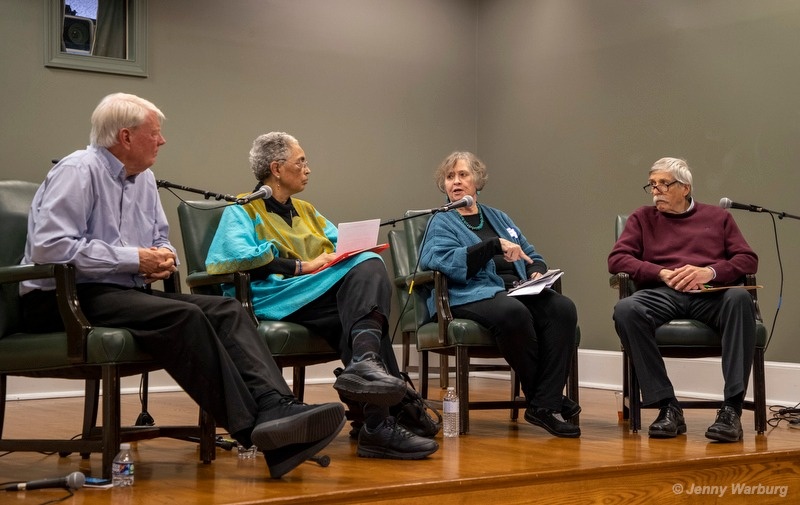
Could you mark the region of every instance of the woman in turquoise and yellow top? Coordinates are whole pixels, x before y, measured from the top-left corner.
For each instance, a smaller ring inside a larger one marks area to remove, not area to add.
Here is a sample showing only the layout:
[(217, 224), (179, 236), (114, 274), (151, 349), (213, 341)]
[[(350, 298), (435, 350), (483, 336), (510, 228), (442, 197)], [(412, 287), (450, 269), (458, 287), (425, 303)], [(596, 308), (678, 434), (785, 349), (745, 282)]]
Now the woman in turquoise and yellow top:
[(292, 197), (306, 188), (311, 171), (303, 149), (295, 138), (283, 132), (272, 132), (257, 137), (250, 152), (250, 164), (258, 183), (256, 190), (265, 184), (272, 189), (271, 198), (255, 200), (245, 205), (232, 205), (225, 209), (207, 257), (206, 266), (209, 274), (249, 271), (255, 312), (258, 318), (296, 322), (325, 337), (339, 353), (345, 366), (333, 386), (352, 408), (363, 409), (364, 425), (358, 431), (358, 456), (398, 459), (422, 459), (439, 448), (435, 442), (412, 432), (417, 426), (401, 426), (390, 414), (390, 409), (401, 404), (407, 392), (405, 381), (401, 378), (388, 331), (388, 318), (391, 300), (391, 285), (379, 254), (365, 252), (325, 268), (335, 257), (337, 228), (308, 202)]

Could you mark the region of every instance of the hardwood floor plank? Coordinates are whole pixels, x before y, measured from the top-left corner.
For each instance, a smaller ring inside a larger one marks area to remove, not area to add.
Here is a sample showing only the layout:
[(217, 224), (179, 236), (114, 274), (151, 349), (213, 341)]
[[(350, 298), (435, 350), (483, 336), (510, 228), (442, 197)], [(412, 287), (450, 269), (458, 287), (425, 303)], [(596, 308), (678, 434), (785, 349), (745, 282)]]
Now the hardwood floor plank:
[[(688, 434), (671, 440), (649, 439), (645, 433), (632, 434), (618, 421), (613, 391), (582, 389), (581, 439), (558, 439), (523, 421), (510, 422), (507, 411), (477, 411), (471, 414), (471, 434), (454, 439), (436, 438), (442, 448), (424, 461), (398, 461), (357, 458), (355, 443), (348, 438), (349, 424), (323, 453), (332, 459), (327, 468), (308, 461), (279, 480), (270, 479), (263, 457), (241, 462), (234, 452), (218, 449), (217, 459), (210, 465), (201, 464), (196, 444), (163, 438), (135, 443), (136, 479), (133, 488), (104, 490), (82, 489), (62, 503), (88, 505), (108, 503), (131, 505), (203, 504), (390, 503), (397, 505), (431, 499), (439, 504), (462, 503), (654, 503), (707, 503), (712, 497), (687, 494), (700, 486), (727, 486), (725, 503), (741, 503), (754, 497), (743, 492), (762, 484), (756, 503), (791, 503), (800, 501), (800, 430), (789, 429), (785, 423), (758, 437), (752, 430), (752, 412), (744, 413), (745, 441), (734, 444), (709, 443), (704, 437), (705, 428), (714, 421), (714, 410), (686, 410)], [(80, 432), (81, 398), (10, 402), (7, 414), (6, 437), (59, 434), (71, 436)], [(30, 453), (13, 453), (0, 457), (0, 482), (27, 480), (64, 476), (76, 470), (99, 475), (99, 454), (86, 461), (74, 454), (68, 457)], [(158, 424), (185, 424), (195, 421), (198, 409), (184, 393), (161, 393), (150, 395), (149, 410)], [(0, 502), (21, 505), (37, 504), (65, 495), (63, 490), (36, 490), (0, 496)], [(488, 379), (474, 379), (470, 390), (475, 400), (507, 394), (508, 382)], [(337, 397), (330, 384), (306, 386), (307, 402), (335, 401)], [(123, 399), (123, 418), (134, 421), (139, 413), (138, 397), (131, 395)], [(649, 424), (657, 411), (643, 410), (643, 426)], [(784, 497), (779, 496), (780, 486), (788, 486)]]

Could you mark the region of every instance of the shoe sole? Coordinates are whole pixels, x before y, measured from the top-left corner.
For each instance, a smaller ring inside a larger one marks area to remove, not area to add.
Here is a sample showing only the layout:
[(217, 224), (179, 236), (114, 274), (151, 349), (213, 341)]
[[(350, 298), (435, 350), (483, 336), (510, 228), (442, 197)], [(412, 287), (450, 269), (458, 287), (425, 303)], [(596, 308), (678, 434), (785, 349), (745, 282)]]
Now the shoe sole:
[(402, 400), (406, 392), (406, 384), (402, 379), (391, 377), (396, 380), (391, 382), (385, 381), (381, 382), (371, 381), (365, 379), (355, 374), (342, 374), (336, 380), (333, 387), (341, 395), (351, 401), (365, 403), (378, 406), (389, 407), (396, 405)]
[(682, 425), (677, 427), (675, 434), (672, 433), (656, 431), (648, 430), (648, 434), (650, 438), (674, 438), (681, 434), (686, 433), (687, 429), (686, 425)]
[(706, 438), (716, 441), (721, 442), (733, 443), (741, 441), (743, 438), (743, 431), (738, 434), (738, 437), (734, 438), (733, 437), (729, 437), (721, 433), (707, 431), (705, 434)]
[(546, 424), (542, 422), (537, 418), (532, 417), (524, 416), (525, 420), (529, 423), (533, 425), (538, 426), (544, 429), (551, 434), (558, 437), (563, 438), (579, 438), (581, 434), (580, 430), (575, 433), (563, 433), (553, 430)]
[(333, 439), (337, 437), (346, 424), (346, 420), (342, 419), (337, 428), (321, 440), (314, 442), (309, 442), (302, 444), (298, 444), (297, 452), (287, 457), (278, 463), (270, 464), (270, 452), (272, 452), (273, 459), (281, 452), (285, 453), (292, 449), (291, 445), (274, 451), (265, 451), (264, 452), (271, 478), (278, 479), (304, 462), (316, 454), (329, 444)]
[(423, 459), (437, 451), (439, 447), (437, 443), (435, 446), (430, 449), (411, 452), (398, 452), (382, 447), (362, 447), (360, 444), (357, 449), (357, 454), (359, 457), (366, 458), (392, 459), (397, 460), (416, 460)]
[(259, 424), (254, 429), (251, 435), (252, 442), (260, 450), (271, 450), (289, 445), (306, 443), (318, 441), (329, 435), (330, 431), (346, 422), (343, 405), (336, 403), (327, 403), (294, 415)]

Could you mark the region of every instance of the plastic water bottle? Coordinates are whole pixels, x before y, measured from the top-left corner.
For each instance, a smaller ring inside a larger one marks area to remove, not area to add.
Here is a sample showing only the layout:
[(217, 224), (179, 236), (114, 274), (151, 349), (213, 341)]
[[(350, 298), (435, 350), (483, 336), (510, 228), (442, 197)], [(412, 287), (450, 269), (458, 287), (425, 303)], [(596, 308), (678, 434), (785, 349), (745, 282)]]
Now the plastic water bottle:
[(253, 445), (246, 449), (243, 445), (237, 443), (237, 451), (239, 460), (251, 460), (255, 458), (258, 452), (257, 446)]
[(121, 443), (119, 452), (115, 457), (112, 464), (112, 485), (115, 487), (121, 487), (132, 486), (134, 482), (134, 462), (129, 443)]
[(457, 437), (459, 434), (459, 400), (454, 387), (448, 387), (446, 394), (443, 399), (443, 433), (444, 437)]

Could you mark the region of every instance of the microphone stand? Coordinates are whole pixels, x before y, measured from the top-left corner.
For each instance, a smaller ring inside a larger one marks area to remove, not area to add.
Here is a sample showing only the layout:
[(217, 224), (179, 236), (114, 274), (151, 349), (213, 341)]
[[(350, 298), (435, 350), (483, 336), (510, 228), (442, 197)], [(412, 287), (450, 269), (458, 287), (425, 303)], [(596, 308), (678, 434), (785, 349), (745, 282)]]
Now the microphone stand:
[(777, 215), (779, 219), (783, 219), (785, 217), (791, 218), (796, 220), (800, 220), (800, 216), (789, 214), (785, 212), (776, 212), (770, 211), (766, 209), (762, 209), (766, 212), (768, 212)]
[(412, 214), (402, 217), (403, 218), (390, 219), (380, 223), (381, 227), (388, 225), (392, 225), (394, 227), (397, 223), (423, 215), (431, 214), (431, 215), (435, 214), (439, 212), (447, 212), (454, 209), (435, 208), (437, 209), (418, 210), (416, 211), (408, 211)]
[(235, 196), (211, 192), (205, 190), (197, 189), (172, 183), (164, 180), (157, 180), (156, 183), (158, 188), (163, 188), (178, 189), (203, 195), (206, 200), (210, 199), (212, 197), (217, 200), (224, 200), (230, 202), (235, 202), (238, 200)]

